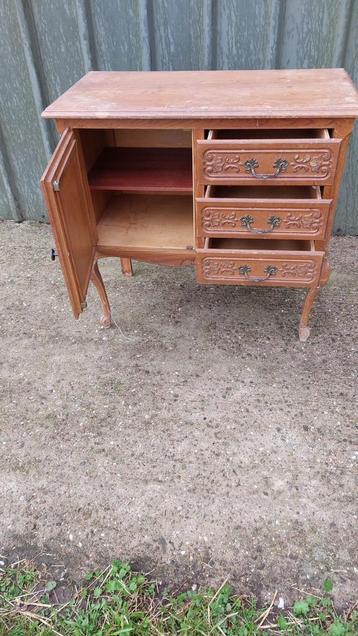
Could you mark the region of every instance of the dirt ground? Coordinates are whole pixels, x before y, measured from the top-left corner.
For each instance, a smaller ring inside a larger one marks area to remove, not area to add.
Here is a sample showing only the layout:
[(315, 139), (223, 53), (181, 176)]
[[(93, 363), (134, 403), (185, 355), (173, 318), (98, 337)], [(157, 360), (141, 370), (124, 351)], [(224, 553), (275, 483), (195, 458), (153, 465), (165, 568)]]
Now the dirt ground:
[(354, 445), (355, 423), (354, 393), (357, 386), (355, 350), (357, 343), (357, 238), (335, 238), (332, 250), (333, 273), (329, 285), (323, 289), (312, 313), (310, 341), (301, 345), (296, 332), (304, 292), (295, 290), (199, 286), (192, 270), (136, 263), (134, 278), (122, 277), (117, 259), (109, 259), (101, 265), (118, 327), (105, 331), (99, 328), (100, 307), (94, 290), (89, 291), (88, 310), (78, 322), (72, 318), (59, 264), (50, 262), (49, 251), (53, 244), (48, 226), (28, 223), (0, 223), (0, 555), (35, 556), (50, 563), (54, 577), (81, 577), (87, 569), (106, 564), (114, 558), (127, 559), (170, 584), (219, 584), (229, 575), (238, 591), (253, 591), (266, 601), (276, 589), (287, 601), (297, 594), (295, 588), (320, 587), (327, 574), (333, 578), (337, 603), (352, 599), (357, 589), (357, 510), (354, 480), (358, 454)]

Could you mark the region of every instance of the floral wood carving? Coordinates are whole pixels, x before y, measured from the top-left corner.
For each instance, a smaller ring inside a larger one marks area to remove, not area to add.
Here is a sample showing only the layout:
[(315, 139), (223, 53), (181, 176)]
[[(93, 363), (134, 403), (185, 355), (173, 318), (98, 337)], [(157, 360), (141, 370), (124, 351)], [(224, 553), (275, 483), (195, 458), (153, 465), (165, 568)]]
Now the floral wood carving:
[(280, 273), (283, 278), (293, 278), (302, 279), (310, 281), (314, 279), (316, 272), (316, 263), (311, 261), (300, 263), (299, 262), (293, 263), (289, 262), (287, 263), (283, 263), (281, 269)]
[(288, 228), (302, 230), (306, 230), (313, 233), (318, 233), (322, 229), (324, 221), (323, 216), (321, 211), (317, 210), (311, 210), (311, 211), (304, 213), (299, 214), (290, 212), (283, 220), (284, 225)]
[[(233, 259), (208, 257), (203, 259), (202, 266), (204, 277), (208, 279), (237, 279), (248, 280), (243, 273), (243, 266), (247, 263), (242, 259)], [(275, 276), (275, 280), (289, 279), (294, 280), (302, 280), (306, 282), (311, 282), (317, 276), (317, 264), (313, 261), (307, 261), (303, 262), (297, 261), (286, 262), (282, 261), (275, 261), (276, 272)], [(262, 260), (262, 271), (264, 271), (268, 263)]]
[[(295, 175), (299, 178), (299, 174), (302, 173), (324, 179), (330, 174), (333, 168), (333, 163), (334, 155), (330, 149), (314, 151), (308, 150), (303, 150), (298, 153), (291, 149), (283, 149), (276, 152), (285, 157), (285, 161), (289, 160), (289, 167), (282, 178), (289, 178), (290, 174)], [(207, 150), (203, 155), (203, 174), (208, 178), (225, 178), (234, 177), (240, 175), (240, 178), (254, 178), (252, 174), (247, 172), (245, 165), (247, 162), (248, 153), (243, 150), (240, 152), (233, 150), (224, 149), (222, 150)], [(275, 159), (276, 153), (266, 152), (258, 150), (257, 155), (259, 159), (266, 154), (272, 158), (272, 166), (279, 160)], [(278, 175), (273, 174), (272, 178)]]
[(290, 162), (294, 172), (298, 172), (302, 171), (306, 173), (310, 172), (318, 175), (322, 177), (327, 177), (332, 167), (332, 152), (329, 150), (323, 150), (325, 151), (308, 154), (310, 153), (305, 153), (304, 155), (296, 154), (293, 161)]
[(206, 278), (210, 278), (214, 277), (223, 278), (240, 277), (245, 278), (245, 276), (240, 274), (240, 267), (242, 266), (242, 262), (233, 260), (225, 259), (205, 258), (203, 261), (203, 273)]
[(240, 173), (240, 167), (241, 163), (240, 156), (236, 151), (229, 151), (226, 150), (222, 151), (205, 151), (203, 158), (203, 169), (204, 173), (207, 177), (218, 176), (228, 176), (232, 174), (235, 175)]
[(240, 222), (237, 216), (236, 210), (227, 209), (211, 208), (204, 208), (202, 214), (202, 225), (204, 229), (208, 231), (218, 229), (236, 228), (240, 226)]
[[(247, 232), (247, 227), (241, 221), (241, 213), (245, 212), (245, 209), (205, 207), (201, 213), (201, 221), (202, 227), (206, 232), (223, 231), (229, 232), (231, 230)], [(281, 217), (282, 230), (295, 230), (306, 231), (311, 234), (315, 234), (320, 232), (324, 225), (324, 218), (322, 212), (316, 209), (296, 210), (298, 209), (284, 210), (280, 209), (275, 211)], [(252, 223), (261, 226), (262, 222), (258, 224), (259, 218), (250, 216)], [(262, 221), (264, 220), (265, 224), (270, 223), (270, 219), (261, 216)], [(266, 213), (272, 215), (273, 210), (269, 209)], [(253, 209), (249, 211), (253, 214), (258, 211)]]

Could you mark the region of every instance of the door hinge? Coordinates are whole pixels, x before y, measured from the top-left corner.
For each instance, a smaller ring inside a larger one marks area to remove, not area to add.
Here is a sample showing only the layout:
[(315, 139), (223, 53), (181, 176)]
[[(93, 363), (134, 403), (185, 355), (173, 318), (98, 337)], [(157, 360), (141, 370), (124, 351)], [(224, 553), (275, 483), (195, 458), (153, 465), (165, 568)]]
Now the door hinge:
[(54, 191), (60, 191), (60, 182), (58, 180), (54, 180), (52, 183), (53, 192)]
[(81, 310), (83, 311), (87, 309), (87, 302), (85, 301), (83, 302), (82, 302), (80, 306), (81, 306)]

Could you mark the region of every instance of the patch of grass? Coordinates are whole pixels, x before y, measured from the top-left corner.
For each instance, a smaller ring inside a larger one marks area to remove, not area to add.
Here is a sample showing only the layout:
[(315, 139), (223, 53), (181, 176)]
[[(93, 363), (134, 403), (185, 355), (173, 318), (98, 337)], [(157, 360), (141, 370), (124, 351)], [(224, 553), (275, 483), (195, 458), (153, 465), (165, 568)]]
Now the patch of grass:
[(89, 573), (80, 587), (73, 586), (69, 592), (69, 600), (63, 604), (58, 601), (59, 583), (46, 579), (32, 563), (22, 561), (0, 570), (0, 636), (95, 636), (252, 636), (264, 634), (322, 636), (353, 636), (358, 634), (358, 614), (354, 606), (340, 617), (335, 610), (330, 595), (334, 583), (327, 579), (324, 583), (322, 596), (306, 596), (296, 601), (291, 610), (281, 611), (277, 609), (274, 597), (270, 605), (264, 608), (259, 608), (254, 598), (235, 595), (226, 580), (217, 590), (209, 589), (173, 594), (165, 593), (159, 594), (157, 584), (139, 572), (134, 572), (128, 564), (116, 560), (107, 569)]

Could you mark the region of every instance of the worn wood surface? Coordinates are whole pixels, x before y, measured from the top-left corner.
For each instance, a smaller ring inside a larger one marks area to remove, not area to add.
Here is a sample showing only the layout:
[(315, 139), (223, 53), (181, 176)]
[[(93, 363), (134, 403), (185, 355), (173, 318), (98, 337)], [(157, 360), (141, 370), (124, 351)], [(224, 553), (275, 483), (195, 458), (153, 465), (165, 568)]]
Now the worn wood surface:
[(162, 118), (195, 119), (222, 118), (319, 117), (354, 117), (358, 115), (358, 97), (349, 77), (343, 69), (324, 69), (244, 71), (185, 71), (148, 73), (118, 72), (90, 72), (43, 111), (43, 118), (70, 118), (88, 119), (125, 118)]
[(77, 319), (83, 309), (93, 264), (97, 236), (94, 213), (85, 172), (83, 159), (78, 137), (73, 131), (67, 130), (63, 135), (49, 164), (43, 175), (41, 183), (51, 221), (56, 246), (74, 315)]

